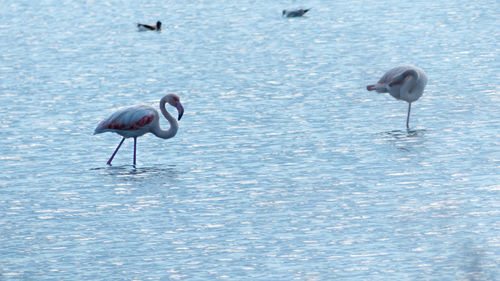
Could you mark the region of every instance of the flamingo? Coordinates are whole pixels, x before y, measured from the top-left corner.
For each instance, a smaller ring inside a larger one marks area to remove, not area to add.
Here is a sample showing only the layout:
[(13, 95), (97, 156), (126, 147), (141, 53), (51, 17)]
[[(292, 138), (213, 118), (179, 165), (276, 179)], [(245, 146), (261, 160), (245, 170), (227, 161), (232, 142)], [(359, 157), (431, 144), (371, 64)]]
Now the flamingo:
[(427, 76), (423, 70), (417, 67), (411, 66), (398, 66), (386, 72), (376, 84), (367, 86), (367, 91), (376, 91), (379, 93), (388, 93), (396, 99), (405, 101), (409, 103), (407, 117), (406, 128), (409, 129), (409, 123), (411, 104), (419, 99), (422, 95), (427, 82)]
[(111, 162), (126, 138), (134, 137), (134, 144), (133, 165), (136, 166), (136, 153), (137, 137), (141, 136), (149, 132), (160, 138), (167, 139), (174, 137), (176, 135), (178, 128), (177, 120), (169, 114), (165, 107), (166, 103), (170, 104), (178, 110), (178, 121), (182, 117), (184, 110), (178, 95), (174, 94), (166, 94), (160, 101), (160, 111), (170, 124), (170, 128), (166, 130), (161, 129), (159, 123), (159, 115), (157, 110), (150, 106), (143, 105), (139, 105), (119, 110), (114, 113), (110, 116), (99, 123), (94, 132), (94, 135), (106, 132), (115, 132), (123, 137), (121, 141), (106, 164), (111, 166)]
[(151, 25), (144, 24), (138, 23), (137, 26), (140, 32), (141, 31), (152, 31), (156, 30), (157, 31), (161, 31), (161, 27), (162, 23), (159, 21), (158, 20), (155, 26)]
[(302, 16), (310, 10), (311, 9), (299, 9), (297, 10), (291, 10), (293, 11), (283, 10), (282, 12), (282, 16), (287, 17), (300, 17)]

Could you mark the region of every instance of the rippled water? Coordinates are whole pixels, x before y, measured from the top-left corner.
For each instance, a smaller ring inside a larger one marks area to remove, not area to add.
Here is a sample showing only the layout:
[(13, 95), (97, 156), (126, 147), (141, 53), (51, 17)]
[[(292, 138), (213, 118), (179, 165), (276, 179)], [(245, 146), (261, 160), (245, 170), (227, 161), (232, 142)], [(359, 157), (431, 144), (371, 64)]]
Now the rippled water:
[[(500, 150), (498, 1), (308, 1), (304, 4), (293, 1), (188, 1), (41, 1), (3, 1), (0, 11), (0, 133), (0, 280), (218, 280), (494, 280), (499, 278), (500, 248)], [(138, 139), (138, 166), (131, 166), (133, 142), (127, 139), (110, 168), (105, 164), (121, 137), (115, 134), (91, 135), (97, 123), (117, 108), (142, 103), (156, 105), (164, 93), (178, 92), (186, 110), (176, 137), (165, 141), (150, 134)], [(412, 106), (411, 131), (405, 130), (407, 104), (384, 94), (368, 93), (364, 86), (377, 81), (384, 71), (401, 64), (415, 64), (426, 71), (430, 79), (423, 97)], [(159, 20), (165, 25), (163, 32), (137, 32), (133, 23)], [(312, 7), (306, 18), (281, 19), (281, 9)]]

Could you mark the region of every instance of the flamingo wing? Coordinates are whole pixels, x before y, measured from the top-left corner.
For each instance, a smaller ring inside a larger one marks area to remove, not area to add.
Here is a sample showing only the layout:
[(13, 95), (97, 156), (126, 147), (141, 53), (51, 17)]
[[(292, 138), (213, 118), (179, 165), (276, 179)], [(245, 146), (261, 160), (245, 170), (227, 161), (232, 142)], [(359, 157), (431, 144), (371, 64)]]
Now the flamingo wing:
[(405, 66), (400, 66), (391, 69), (384, 74), (376, 84), (367, 86), (367, 90), (371, 91), (375, 90), (379, 93), (385, 93), (389, 92), (393, 96), (399, 100), (399, 91), (400, 85), (402, 81), (396, 79), (409, 68)]
[(384, 74), (378, 82), (378, 84), (389, 84), (389, 83), (393, 82), (393, 80), (399, 76), (409, 68), (404, 66), (400, 66), (391, 69)]
[(158, 118), (158, 113), (154, 108), (147, 106), (135, 106), (129, 108), (123, 109), (116, 112), (101, 122), (99, 124), (96, 128), (94, 134), (97, 134), (110, 131), (114, 132), (121, 131), (130, 131), (143, 130), (147, 131), (155, 118)]

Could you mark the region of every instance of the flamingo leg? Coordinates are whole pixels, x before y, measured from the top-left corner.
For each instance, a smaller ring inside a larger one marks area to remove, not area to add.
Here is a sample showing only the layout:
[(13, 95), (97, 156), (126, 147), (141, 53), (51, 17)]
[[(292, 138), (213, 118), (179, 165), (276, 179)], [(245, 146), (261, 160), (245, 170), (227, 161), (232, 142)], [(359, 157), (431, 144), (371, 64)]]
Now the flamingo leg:
[(409, 103), (407, 116), (407, 120), (406, 125), (407, 129), (409, 129), (409, 121), (410, 117), (411, 103)]
[(136, 151), (137, 137), (134, 137), (134, 149), (133, 162), (134, 168), (136, 164)]
[(119, 144), (110, 158), (107, 162), (108, 163), (106, 164), (111, 166), (111, 162), (119, 149), (123, 143), (125, 139), (124, 137)]

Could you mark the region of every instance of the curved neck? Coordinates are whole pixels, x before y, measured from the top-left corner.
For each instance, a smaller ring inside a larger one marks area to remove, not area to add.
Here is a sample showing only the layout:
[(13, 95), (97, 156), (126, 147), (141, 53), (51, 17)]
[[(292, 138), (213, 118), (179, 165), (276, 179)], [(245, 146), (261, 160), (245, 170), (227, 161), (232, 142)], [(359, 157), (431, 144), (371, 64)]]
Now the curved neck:
[(401, 88), (401, 92), (406, 94), (410, 93), (410, 92), (414, 87), (415, 86), (418, 79), (418, 74), (415, 70), (411, 69), (404, 71), (403, 74), (400, 76), (406, 81), (404, 81), (402, 86)]
[(165, 104), (166, 106), (166, 99), (162, 98), (160, 101), (160, 110), (163, 115), (168, 121), (170, 125), (170, 127), (168, 130), (164, 130), (160, 128), (158, 119), (158, 126), (156, 126), (152, 132), (154, 134), (158, 137), (161, 138), (166, 139), (174, 137), (176, 135), (178, 128), (178, 124), (176, 119), (170, 115), (170, 114), (166, 109)]

